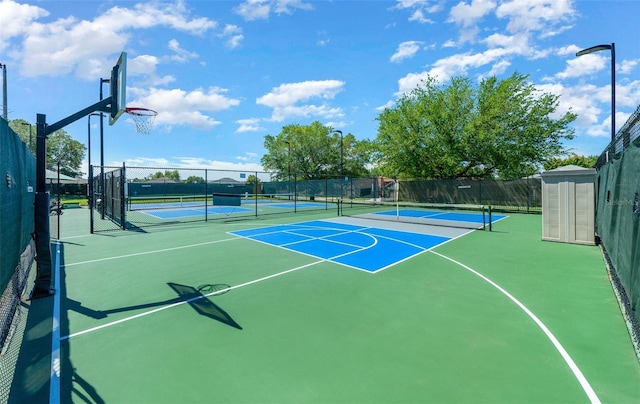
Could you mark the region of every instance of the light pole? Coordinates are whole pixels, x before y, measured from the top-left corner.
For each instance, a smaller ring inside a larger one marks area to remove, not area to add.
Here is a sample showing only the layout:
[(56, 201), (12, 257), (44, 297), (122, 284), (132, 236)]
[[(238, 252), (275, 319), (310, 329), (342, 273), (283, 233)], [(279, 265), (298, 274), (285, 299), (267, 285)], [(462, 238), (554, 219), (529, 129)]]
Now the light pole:
[(340, 200), (342, 200), (343, 196), (343, 183), (342, 185), (343, 177), (343, 134), (341, 130), (333, 130), (333, 133), (339, 133), (340, 135)]
[(22, 125), (28, 125), (29, 127), (29, 148), (31, 152), (32, 150), (32, 126), (31, 124), (26, 122), (22, 122)]
[(288, 191), (286, 192), (290, 193), (290, 188), (289, 190), (290, 185), (291, 175), (291, 144), (289, 141), (285, 141), (285, 142), (288, 146), (288, 153), (287, 157), (288, 161), (288, 187), (287, 185)]
[(8, 116), (7, 95), (7, 85), (6, 64), (0, 64), (0, 69), (4, 70), (3, 71), (3, 76), (2, 80), (3, 84), (3, 109), (2, 116), (8, 123)]
[(88, 166), (90, 169), (91, 165), (91, 126), (90, 124), (91, 120), (91, 116), (101, 116), (101, 114), (99, 113), (92, 113), (88, 115)]
[(91, 169), (91, 126), (90, 124), (91, 120), (91, 116), (102, 116), (98, 113), (92, 113), (88, 115), (88, 172), (89, 194), (88, 196), (89, 200), (89, 209), (91, 210), (93, 207), (93, 181)]
[(334, 133), (339, 133), (340, 135), (340, 176), (343, 177), (343, 134), (341, 130), (334, 130)]
[(608, 44), (599, 45), (584, 49), (576, 53), (577, 57), (599, 51), (604, 50), (611, 50), (611, 143), (615, 140), (615, 75), (615, 43), (611, 43), (610, 45)]
[[(100, 116), (100, 167), (101, 165), (100, 174), (100, 197), (102, 201), (100, 205), (101, 217), (104, 221), (105, 212), (104, 208), (105, 204), (104, 197), (104, 184), (105, 180), (104, 175), (104, 156), (103, 133), (104, 130), (103, 125), (103, 113), (101, 110), (99, 114)], [(110, 83), (110, 79), (106, 79), (100, 78), (100, 99), (102, 102), (103, 96), (103, 83)]]

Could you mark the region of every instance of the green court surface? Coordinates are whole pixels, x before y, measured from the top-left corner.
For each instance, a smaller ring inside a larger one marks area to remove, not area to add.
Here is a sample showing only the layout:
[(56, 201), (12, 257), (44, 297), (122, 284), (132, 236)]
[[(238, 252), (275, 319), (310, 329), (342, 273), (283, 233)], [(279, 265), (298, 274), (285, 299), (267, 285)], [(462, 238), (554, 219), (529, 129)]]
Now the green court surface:
[[(609, 281), (599, 247), (541, 242), (541, 215), (511, 215), (493, 226), (493, 231), (473, 231), (374, 274), (230, 234), (234, 231), (313, 220), (335, 219), (335, 212), (300, 214), (233, 222), (197, 223), (154, 228), (146, 232), (120, 231), (88, 235), (88, 210), (75, 208), (61, 216), (60, 254), (57, 296), (32, 302), (10, 402), (209, 403), (627, 403), (640, 402), (640, 367)], [(213, 284), (218, 291), (197, 293), (198, 285)], [(59, 302), (58, 336), (51, 315)]]

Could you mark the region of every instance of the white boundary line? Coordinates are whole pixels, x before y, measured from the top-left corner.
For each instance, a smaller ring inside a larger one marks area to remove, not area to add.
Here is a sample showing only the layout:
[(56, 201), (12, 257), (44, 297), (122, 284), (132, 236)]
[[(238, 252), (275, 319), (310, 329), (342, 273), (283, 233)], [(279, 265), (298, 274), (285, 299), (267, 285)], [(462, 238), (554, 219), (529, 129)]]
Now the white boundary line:
[(217, 243), (243, 239), (239, 237), (235, 237), (233, 238), (223, 239), (200, 243), (188, 245), (148, 251), (141, 252), (103, 258), (66, 264), (64, 266), (65, 268), (73, 266), (88, 264), (92, 263), (125, 258), (136, 256), (152, 254), (163, 252), (166, 252), (195, 247), (203, 246)]
[(283, 275), (321, 263), (328, 261), (323, 259), (318, 261), (317, 261), (267, 276), (240, 284), (231, 287), (222, 291), (216, 291), (189, 299), (171, 304), (152, 310), (118, 320), (88, 329), (67, 335), (59, 338), (61, 340), (65, 340), (95, 331), (125, 322), (152, 314), (195, 301), (202, 298), (207, 297), (243, 287)]
[(60, 404), (60, 372), (61, 368), (60, 357), (60, 278), (60, 262), (61, 256), (60, 243), (56, 241), (55, 248), (56, 257), (54, 271), (54, 286), (55, 290), (53, 306), (52, 333), (51, 365), (50, 372), (50, 387), (49, 402), (52, 404)]
[(429, 251), (440, 257), (450, 261), (460, 266), (476, 275), (491, 285), (507, 297), (525, 312), (538, 326), (545, 334), (565, 361), (588, 397), (591, 403), (597, 404), (601, 403), (597, 395), (576, 364), (558, 340), (539, 318), (522, 303), (500, 286), (485, 276), (466, 265), (456, 260), (434, 251)]

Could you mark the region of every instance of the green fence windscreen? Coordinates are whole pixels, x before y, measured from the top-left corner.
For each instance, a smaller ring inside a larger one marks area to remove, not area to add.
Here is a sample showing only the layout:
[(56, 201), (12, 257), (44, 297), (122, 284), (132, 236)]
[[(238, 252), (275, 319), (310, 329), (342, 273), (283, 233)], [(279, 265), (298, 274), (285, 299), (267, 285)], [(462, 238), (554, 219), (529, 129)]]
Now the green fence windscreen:
[(0, 245), (0, 286), (2, 290), (7, 284), (20, 260), (20, 256), (31, 240), (31, 234), (34, 230), (35, 162), (35, 158), (28, 148), (10, 128), (5, 120), (0, 119), (0, 201), (0, 236), (2, 241)]
[(640, 322), (640, 213), (638, 207), (640, 185), (640, 148), (633, 145), (614, 157), (609, 163), (600, 167), (596, 180), (597, 210), (596, 216), (597, 232), (612, 264), (627, 295), (632, 310), (636, 320)]
[(17, 358), (17, 350), (12, 348), (18, 344), (11, 344), (12, 336), (19, 327), (22, 309), (21, 303), (35, 255), (35, 245), (30, 236), (34, 230), (35, 158), (28, 150), (26, 146), (10, 128), (5, 120), (0, 118), (0, 294), (0, 365), (0, 402), (6, 402), (13, 377), (13, 367)]

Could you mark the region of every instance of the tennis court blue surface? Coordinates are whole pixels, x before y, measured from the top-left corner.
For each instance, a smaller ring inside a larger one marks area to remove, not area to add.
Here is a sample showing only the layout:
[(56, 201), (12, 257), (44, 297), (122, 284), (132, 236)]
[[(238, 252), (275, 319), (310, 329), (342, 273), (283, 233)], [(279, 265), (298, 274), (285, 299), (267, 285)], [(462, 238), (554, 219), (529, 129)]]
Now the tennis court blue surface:
[[(454, 221), (476, 223), (483, 223), (483, 215), (478, 213), (447, 212), (418, 210), (410, 209), (401, 209), (397, 211), (393, 210), (382, 212), (377, 212), (374, 214), (395, 216), (397, 215), (406, 217), (423, 218), (429, 218)], [(492, 214), (492, 222), (495, 222), (506, 217), (505, 215), (500, 215)]]
[(371, 227), (367, 227), (329, 221), (308, 221), (295, 224), (271, 226), (231, 232), (229, 233), (253, 240), (272, 245), (369, 272), (376, 272), (387, 268), (450, 240), (446, 237)]
[(162, 219), (173, 219), (194, 216), (204, 216), (205, 214), (212, 215), (217, 215), (251, 211), (251, 209), (239, 207), (221, 206), (208, 206), (205, 213), (204, 205), (199, 208), (181, 208), (173, 209), (151, 210), (143, 210), (144, 213), (151, 216)]

